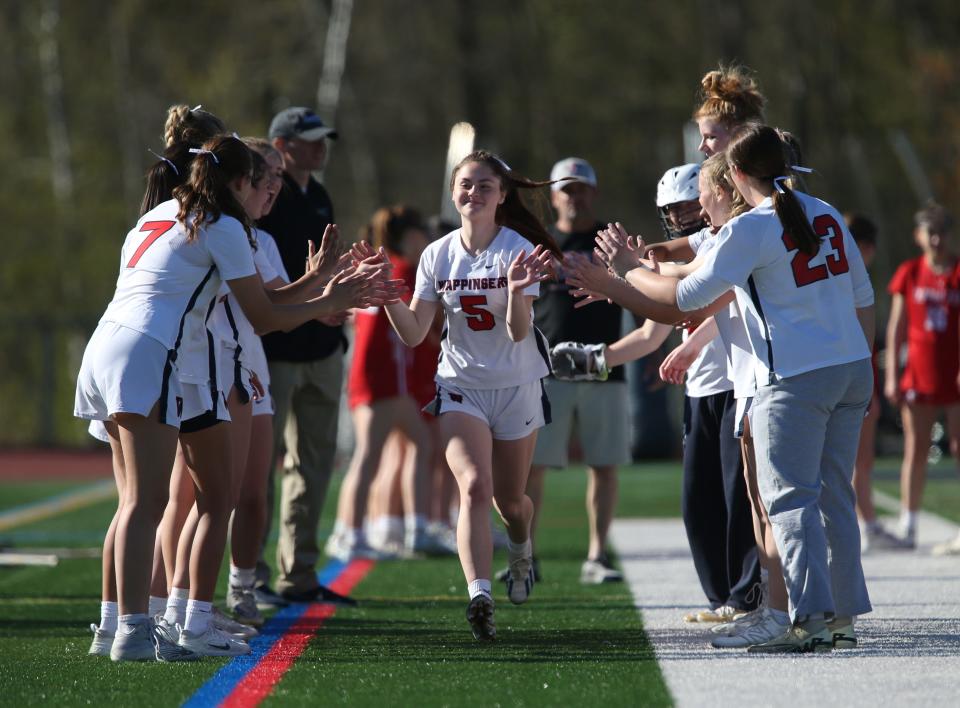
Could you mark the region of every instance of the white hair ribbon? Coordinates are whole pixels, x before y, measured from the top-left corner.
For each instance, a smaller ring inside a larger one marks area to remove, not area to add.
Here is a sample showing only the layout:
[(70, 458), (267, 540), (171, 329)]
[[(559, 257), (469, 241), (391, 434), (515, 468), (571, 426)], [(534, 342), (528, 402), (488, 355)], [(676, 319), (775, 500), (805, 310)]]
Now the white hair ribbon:
[(498, 156), (493, 155), (494, 158), (501, 166), (506, 172), (510, 172), (512, 170), (503, 159)]
[(201, 148), (190, 148), (189, 151), (190, 153), (200, 155), (206, 154), (210, 155), (216, 164), (219, 165), (219, 159), (213, 151)]
[(149, 152), (159, 159), (165, 162), (175, 173), (178, 177), (180, 175), (179, 170), (173, 162), (169, 159), (163, 156), (148, 148), (148, 152)]
[[(785, 192), (780, 182), (784, 182), (790, 177), (786, 176), (779, 176), (774, 178), (773, 182), (775, 189), (782, 194)], [(813, 169), (797, 165), (790, 165), (788, 169), (795, 172), (808, 173), (814, 173)]]
[(202, 105), (203, 104), (198, 104), (189, 110), (191, 111), (189, 112), (194, 112), (201, 109)]
[(796, 172), (809, 173), (813, 173), (814, 171), (813, 169), (797, 165), (789, 165), (789, 169)]

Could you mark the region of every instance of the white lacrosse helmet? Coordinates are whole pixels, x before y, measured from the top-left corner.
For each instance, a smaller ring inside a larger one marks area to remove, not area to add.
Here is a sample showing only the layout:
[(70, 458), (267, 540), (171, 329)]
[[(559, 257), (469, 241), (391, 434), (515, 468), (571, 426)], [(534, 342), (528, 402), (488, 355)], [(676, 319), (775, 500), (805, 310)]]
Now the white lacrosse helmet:
[(668, 209), (670, 205), (699, 200), (699, 177), (701, 165), (697, 163), (690, 163), (668, 169), (659, 182), (657, 187), (656, 202), (658, 215), (662, 228), (668, 240), (692, 234), (700, 230), (705, 226), (705, 222), (698, 221), (681, 230), (677, 229), (669, 216)]

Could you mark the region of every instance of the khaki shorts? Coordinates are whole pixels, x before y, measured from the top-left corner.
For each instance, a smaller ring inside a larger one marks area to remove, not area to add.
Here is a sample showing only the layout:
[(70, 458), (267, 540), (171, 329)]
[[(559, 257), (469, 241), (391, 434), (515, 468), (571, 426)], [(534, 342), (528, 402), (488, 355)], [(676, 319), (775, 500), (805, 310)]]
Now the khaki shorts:
[(577, 382), (546, 379), (545, 385), (551, 404), (553, 422), (540, 430), (533, 459), (533, 465), (553, 467), (566, 467), (568, 463), (568, 447), (576, 413), (577, 426), (585, 464), (595, 467), (628, 464), (631, 460), (629, 445), (628, 385), (624, 382)]

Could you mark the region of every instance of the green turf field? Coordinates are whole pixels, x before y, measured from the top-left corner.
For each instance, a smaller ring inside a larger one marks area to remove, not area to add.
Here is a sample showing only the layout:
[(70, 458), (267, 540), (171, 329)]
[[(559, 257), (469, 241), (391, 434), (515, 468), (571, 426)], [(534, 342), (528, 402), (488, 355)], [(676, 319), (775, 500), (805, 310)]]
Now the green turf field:
[[(305, 652), (267, 700), (266, 705), (384, 704), (397, 705), (563, 705), (594, 702), (610, 705), (668, 705), (670, 699), (630, 595), (622, 584), (586, 588), (577, 582), (586, 547), (583, 469), (573, 469), (549, 475), (539, 551), (544, 578), (525, 607), (512, 607), (500, 587), (496, 587), (498, 642), (483, 646), (473, 640), (463, 616), (467, 598), (457, 559), (379, 563), (354, 591), (362, 606), (341, 610), (324, 624)], [(99, 559), (64, 560), (57, 568), (0, 568), (0, 702), (11, 706), (50, 703), (66, 706), (90, 704), (175, 706), (191, 696), (226, 660), (207, 659), (190, 665), (114, 665), (108, 660), (85, 656), (91, 638), (86, 625), (98, 620), (100, 576)], [(0, 533), (0, 546), (96, 547), (116, 506), (111, 500)], [(622, 470), (620, 515), (627, 516), (676, 516), (679, 511), (679, 467), (674, 464), (648, 464)], [(35, 488), (19, 484), (3, 486), (4, 508), (68, 491), (70, 485), (45, 483)], [(336, 495), (332, 489), (324, 521), (331, 523)]]

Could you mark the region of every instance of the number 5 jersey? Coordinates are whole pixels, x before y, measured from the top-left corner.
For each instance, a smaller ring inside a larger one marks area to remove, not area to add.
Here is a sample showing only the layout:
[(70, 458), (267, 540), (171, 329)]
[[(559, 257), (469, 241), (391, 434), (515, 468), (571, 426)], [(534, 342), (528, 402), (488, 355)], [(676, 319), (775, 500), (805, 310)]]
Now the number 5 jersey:
[[(463, 388), (480, 389), (497, 389), (517, 386), (538, 380), (549, 374), (548, 349), (545, 338), (532, 324), (533, 314), (531, 309), (531, 327), (526, 339), (514, 343), (508, 336), (506, 322), (508, 299), (507, 275), (510, 264), (522, 249), (528, 256), (535, 248), (528, 240), (509, 228), (502, 227), (488, 247), (476, 255), (468, 254), (461, 241), (461, 231), (457, 229), (429, 245), (422, 254), (418, 268), (414, 298), (442, 303), (446, 320), (442, 336), (436, 381)], [(539, 295), (539, 282), (524, 289), (524, 295)]]

